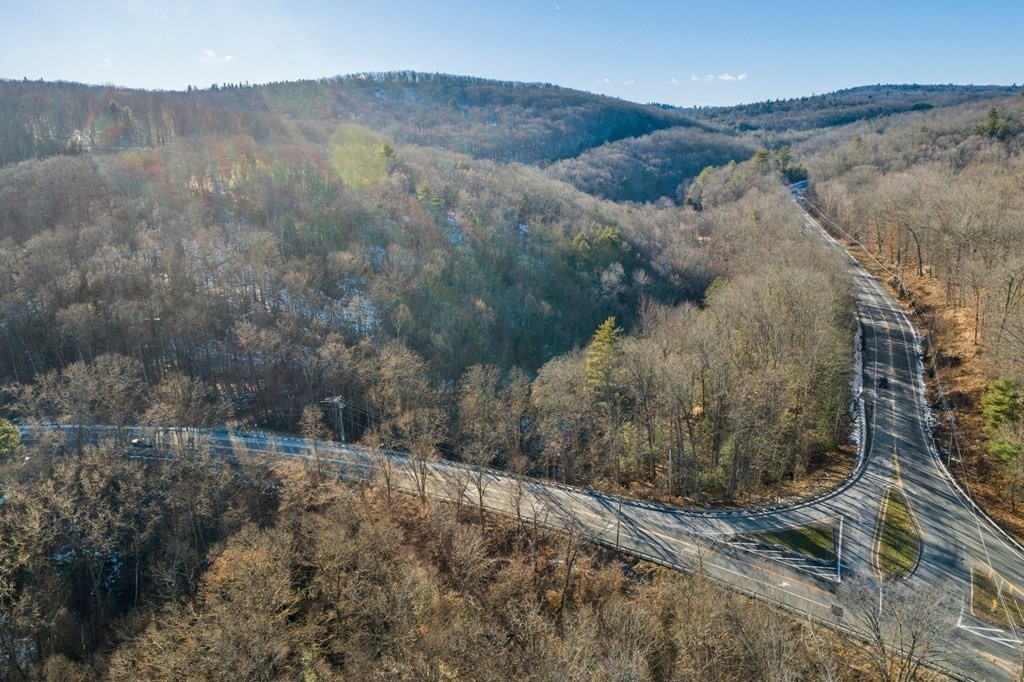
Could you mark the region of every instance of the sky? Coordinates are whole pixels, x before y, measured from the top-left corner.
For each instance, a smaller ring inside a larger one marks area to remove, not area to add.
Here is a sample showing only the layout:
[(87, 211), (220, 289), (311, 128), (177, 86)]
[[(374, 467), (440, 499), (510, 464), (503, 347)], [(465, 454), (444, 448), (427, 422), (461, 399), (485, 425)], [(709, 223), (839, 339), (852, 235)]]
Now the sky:
[(372, 71), (415, 70), (530, 82), (544, 82), (636, 101), (688, 106), (724, 105), (804, 96), (875, 83), (1024, 84), (1024, 0), (948, 1), (805, 0), (801, 2), (738, 0), (668, 1), (503, 0), (499, 2), (388, 0), (131, 0), (115, 1), (0, 0), (0, 78), (60, 80), (171, 91), (227, 83), (258, 83), (326, 77)]

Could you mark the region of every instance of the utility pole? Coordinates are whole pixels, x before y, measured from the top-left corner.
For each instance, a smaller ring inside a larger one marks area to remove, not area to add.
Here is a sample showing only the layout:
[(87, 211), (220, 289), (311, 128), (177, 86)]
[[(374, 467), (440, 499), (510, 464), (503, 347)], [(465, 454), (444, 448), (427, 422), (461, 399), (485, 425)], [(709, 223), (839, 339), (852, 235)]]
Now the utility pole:
[(950, 413), (950, 435), (949, 444), (947, 450), (947, 469), (951, 469), (952, 465), (952, 450), (955, 443), (956, 435), (956, 407), (952, 406)]
[(622, 508), (623, 498), (621, 492), (618, 496), (618, 500), (616, 518), (616, 529), (615, 550), (618, 552), (620, 548), (620, 535), (622, 515)]
[(320, 402), (323, 404), (331, 404), (335, 406), (337, 410), (337, 426), (339, 434), (340, 443), (346, 443), (342, 414), (346, 405), (342, 400), (341, 396), (335, 396), (326, 398)]
[(670, 498), (673, 494), (673, 472), (672, 449), (670, 446), (667, 451), (667, 466), (666, 473), (667, 491)]

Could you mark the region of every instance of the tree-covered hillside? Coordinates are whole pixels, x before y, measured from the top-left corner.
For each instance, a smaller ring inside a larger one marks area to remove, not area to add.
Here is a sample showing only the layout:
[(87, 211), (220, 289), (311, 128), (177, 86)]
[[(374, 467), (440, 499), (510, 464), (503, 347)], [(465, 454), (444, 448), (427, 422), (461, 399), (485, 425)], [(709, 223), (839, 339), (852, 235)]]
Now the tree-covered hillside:
[(730, 107), (709, 107), (687, 112), (696, 118), (723, 125), (742, 131), (767, 131), (778, 134), (840, 126), (858, 121), (868, 121), (899, 113), (925, 111), (992, 99), (1017, 94), (1021, 89), (1011, 86), (911, 85), (872, 85), (786, 100), (767, 101)]
[(368, 125), (395, 142), (433, 146), (483, 159), (529, 162), (567, 158), (604, 143), (680, 125), (703, 128), (680, 111), (641, 105), (544, 84), (509, 83), (446, 75), (405, 72), (351, 76), (319, 80), (256, 85), (230, 84), (180, 92), (156, 92), (65, 83), (0, 81), (0, 164), (56, 154), (160, 146), (182, 138), (243, 135), (262, 143), (300, 135), (318, 143), (339, 124), (355, 122)]
[(754, 154), (756, 147), (752, 141), (721, 133), (675, 127), (640, 137), (610, 142), (585, 152), (573, 158), (560, 161), (550, 166), (548, 171), (552, 176), (571, 183), (582, 191), (616, 201), (654, 202), (664, 198), (679, 200), (690, 183), (708, 166), (722, 166), (732, 161), (746, 160)]
[(0, 672), (7, 680), (252, 680), (256, 679), (503, 680), (701, 679), (715, 681), (760, 678), (781, 667), (807, 678), (829, 671), (831, 680), (863, 679), (843, 662), (852, 659), (862, 666), (874, 660), (834, 635), (714, 583), (702, 574), (682, 575), (594, 549), (570, 526), (564, 534), (526, 521), (485, 517), (477, 522), (450, 505), (419, 505), (411, 498), (388, 499), (382, 491), (322, 478), (294, 463), (249, 461), (230, 463), (182, 453), (167, 460), (133, 461), (114, 448), (88, 449), (74, 457), (35, 456), (0, 510), (0, 597)]
[[(172, 406), (219, 403), (241, 421), (297, 430), (305, 407), (332, 397), (345, 400), (345, 432), (357, 438), (368, 432), (396, 447), (465, 458), (484, 452), (487, 464), (525, 463), (527, 470), (572, 482), (621, 489), (637, 485), (653, 496), (730, 498), (805, 472), (840, 445), (849, 368), (850, 306), (839, 263), (804, 235), (800, 215), (781, 188), (810, 161), (815, 187), (838, 187), (846, 126), (816, 138), (825, 155), (799, 130), (797, 152), (775, 142), (768, 150), (660, 107), (636, 105), (552, 87), (406, 73), (169, 93), (6, 81), (2, 125), (22, 135), (4, 138), (6, 165), (0, 168), (0, 364), (10, 408), (22, 416), (55, 421), (155, 421), (172, 414), (225, 419), (225, 409), (190, 411)], [(945, 103), (990, 92), (894, 88), (899, 103), (923, 96), (936, 108), (888, 117), (912, 127), (919, 116), (976, 116)], [(978, 140), (1011, 140), (1016, 120), (1002, 108), (967, 131), (957, 159)], [(464, 406), (467, 394), (496, 414), (519, 416), (488, 441), (477, 427), (483, 417)], [(875, 95), (865, 91), (836, 96), (850, 112)], [(113, 409), (94, 393), (130, 396)], [(872, 136), (849, 143), (870, 148)]]
[[(1024, 97), (1019, 93), (985, 101), (891, 117), (888, 121), (854, 124), (806, 139), (795, 147), (810, 169), (812, 201), (818, 210), (869, 255), (880, 277), (885, 278), (917, 316), (916, 323), (925, 335), (930, 378), (934, 379), (934, 404), (939, 408), (940, 440), (955, 471), (1006, 527), (1022, 530), (1017, 504), (1024, 485), (1024, 414), (1017, 414), (1015, 388), (1024, 380), (1024, 157)], [(986, 401), (1005, 400), (1010, 407), (1005, 418), (987, 412)]]
[[(24, 145), (9, 144), (0, 174), (0, 365), (12, 410), (22, 417), (67, 422), (201, 422), (221, 418), (297, 430), (307, 407), (331, 397), (345, 401), (344, 431), (356, 439), (370, 433), (398, 448), (462, 458), (486, 454), (486, 464), (525, 462), (526, 469), (576, 483), (624, 488), (637, 483), (656, 496), (729, 497), (802, 472), (837, 446), (836, 418), (843, 413), (850, 325), (847, 295), (836, 264), (822, 249), (800, 247), (800, 215), (782, 190), (782, 165), (764, 162), (748, 142), (695, 126), (678, 112), (544, 86), (416, 74), (391, 74), (310, 82), (164, 93), (7, 81), (3, 127), (20, 132)], [(593, 352), (595, 330), (612, 317), (628, 343), (608, 356), (599, 392), (579, 354)], [(479, 414), (465, 407), (466, 395), (495, 414), (520, 416), (484, 444)], [(671, 201), (617, 203), (606, 198), (650, 199), (674, 194), (700, 173), (698, 211)], [(762, 353), (749, 322), (767, 315), (783, 315), (771, 353)], [(605, 172), (638, 178), (625, 195), (601, 189)], [(749, 407), (759, 404), (760, 437), (748, 442)], [(731, 328), (731, 343), (710, 342)], [(549, 160), (581, 155), (549, 169)], [(722, 173), (701, 170), (726, 160)]]

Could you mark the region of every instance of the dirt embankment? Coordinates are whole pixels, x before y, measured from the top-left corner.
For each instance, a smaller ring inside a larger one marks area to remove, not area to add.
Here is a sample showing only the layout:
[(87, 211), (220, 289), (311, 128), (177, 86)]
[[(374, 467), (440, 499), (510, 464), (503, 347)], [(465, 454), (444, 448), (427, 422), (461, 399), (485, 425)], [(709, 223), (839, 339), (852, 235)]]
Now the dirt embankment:
[(988, 439), (984, 432), (984, 418), (981, 407), (981, 398), (987, 384), (983, 371), (985, 346), (976, 339), (974, 310), (969, 304), (958, 307), (948, 304), (943, 281), (929, 275), (919, 276), (909, 267), (902, 274), (902, 285), (881, 267), (873, 254), (869, 255), (860, 245), (844, 242), (844, 246), (881, 282), (901, 305), (925, 340), (926, 387), (930, 404), (938, 421), (935, 436), (943, 459), (960, 484), (985, 511), (1018, 541), (1024, 542), (1024, 513), (1013, 511), (1007, 494), (1008, 486), (999, 463), (988, 454)]

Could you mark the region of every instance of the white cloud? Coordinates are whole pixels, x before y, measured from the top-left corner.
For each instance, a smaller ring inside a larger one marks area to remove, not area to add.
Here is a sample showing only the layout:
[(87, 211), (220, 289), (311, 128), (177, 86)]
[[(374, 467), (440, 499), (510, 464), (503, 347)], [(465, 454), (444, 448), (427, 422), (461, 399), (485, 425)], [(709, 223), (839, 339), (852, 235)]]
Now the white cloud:
[[(720, 81), (729, 82), (742, 81), (748, 79), (748, 74), (745, 72), (735, 75), (728, 72), (725, 72), (718, 75), (712, 74), (708, 74), (703, 76), (699, 76), (695, 74), (691, 74), (690, 78), (691, 82), (709, 82)], [(674, 78), (670, 80), (673, 83), (678, 83)]]
[(559, 5), (558, 4), (554, 4), (555, 9), (560, 11), (561, 9)]
[(631, 79), (629, 80), (623, 81), (623, 85), (627, 85), (627, 86), (631, 85), (635, 83), (635, 80)]
[(604, 79), (599, 79), (592, 81), (596, 84), (609, 84), (610, 82), (610, 78), (602, 78)]
[(670, 83), (674, 85), (678, 85), (679, 83), (679, 82), (676, 78), (672, 77), (671, 79), (670, 77)]
[(208, 48), (200, 50), (202, 57), (202, 61), (208, 63), (212, 63), (216, 62), (225, 63), (233, 61), (236, 58), (232, 55), (227, 55), (222, 57), (218, 56), (216, 50)]
[(102, 65), (105, 67), (110, 67), (112, 64), (112, 60), (109, 58), (104, 58), (102, 61)]

